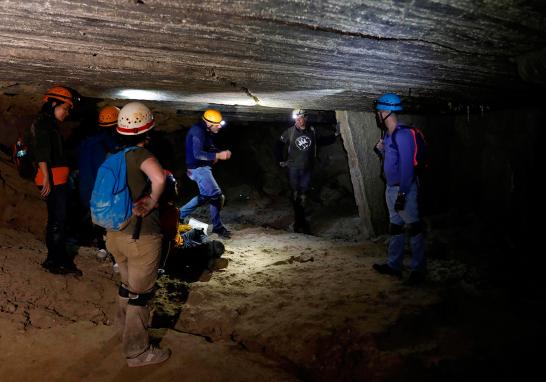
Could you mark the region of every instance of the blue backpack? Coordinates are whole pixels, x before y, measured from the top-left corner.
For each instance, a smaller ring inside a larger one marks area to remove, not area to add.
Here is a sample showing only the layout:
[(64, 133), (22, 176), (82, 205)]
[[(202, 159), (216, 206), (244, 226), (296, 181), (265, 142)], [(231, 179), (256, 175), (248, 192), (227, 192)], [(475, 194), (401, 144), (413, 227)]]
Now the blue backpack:
[(127, 184), (127, 170), (125, 154), (138, 148), (133, 146), (125, 148), (107, 158), (100, 167), (99, 167), (90, 202), (91, 215), (93, 223), (107, 229), (118, 231), (127, 226), (129, 218), (132, 216), (132, 210), (133, 204), (130, 190)]

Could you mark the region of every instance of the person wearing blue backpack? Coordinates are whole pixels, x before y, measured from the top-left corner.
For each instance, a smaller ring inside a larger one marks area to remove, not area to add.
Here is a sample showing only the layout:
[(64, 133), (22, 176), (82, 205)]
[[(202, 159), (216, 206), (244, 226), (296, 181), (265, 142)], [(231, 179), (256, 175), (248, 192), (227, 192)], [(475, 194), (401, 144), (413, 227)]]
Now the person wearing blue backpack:
[(404, 126), (398, 122), (397, 113), (403, 110), (401, 99), (396, 94), (386, 93), (375, 102), (376, 117), (379, 127), (385, 132), (384, 136), (376, 145), (376, 150), (383, 158), (383, 169), (386, 182), (385, 196), (389, 214), (390, 228), (390, 237), (388, 247), (388, 258), (386, 264), (373, 264), (373, 269), (380, 273), (395, 276), (400, 278), (405, 244), (404, 225), (409, 226), (410, 244), (412, 253), (410, 277), (405, 281), (406, 285), (419, 285), (425, 280), (426, 268), (424, 241), (424, 227), (420, 217), (418, 202), (418, 187), (417, 176), (415, 171), (417, 154), (417, 139), (415, 130)]
[(119, 113), (116, 131), (123, 150), (110, 156), (99, 169), (91, 200), (91, 212), (94, 223), (107, 227), (106, 246), (117, 262), (121, 281), (118, 292), (118, 320), (122, 338), (123, 351), (128, 367), (137, 367), (165, 362), (170, 356), (170, 350), (151, 346), (147, 329), (150, 314), (148, 304), (153, 297), (161, 255), (162, 239), (158, 207), (158, 202), (165, 188), (165, 173), (159, 162), (145, 147), (149, 140), (149, 133), (155, 126), (154, 116), (148, 107), (139, 102), (131, 102), (124, 106)]

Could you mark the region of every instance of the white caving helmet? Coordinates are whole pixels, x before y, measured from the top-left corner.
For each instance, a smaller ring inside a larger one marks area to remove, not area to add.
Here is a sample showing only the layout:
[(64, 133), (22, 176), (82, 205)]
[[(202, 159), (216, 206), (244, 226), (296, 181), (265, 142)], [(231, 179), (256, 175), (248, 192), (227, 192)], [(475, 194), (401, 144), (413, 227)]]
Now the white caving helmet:
[(118, 117), (118, 125), (116, 129), (117, 133), (124, 135), (140, 135), (154, 128), (155, 124), (155, 119), (150, 109), (142, 103), (138, 102), (132, 102), (125, 105), (120, 111)]
[(292, 115), (293, 119), (295, 119), (299, 117), (304, 117), (304, 119), (307, 115), (307, 114), (306, 110), (302, 109), (294, 109)]

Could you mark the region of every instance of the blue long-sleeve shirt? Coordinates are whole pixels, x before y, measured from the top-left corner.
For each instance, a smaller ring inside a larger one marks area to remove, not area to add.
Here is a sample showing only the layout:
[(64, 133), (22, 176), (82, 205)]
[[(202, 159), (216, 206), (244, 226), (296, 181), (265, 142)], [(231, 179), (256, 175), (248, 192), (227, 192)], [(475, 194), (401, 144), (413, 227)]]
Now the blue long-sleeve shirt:
[(405, 128), (401, 128), (401, 125), (397, 125), (392, 135), (387, 133), (384, 138), (384, 172), (387, 184), (390, 186), (400, 185), (399, 192), (408, 193), (411, 185), (414, 181), (414, 167), (416, 160), (415, 156), (416, 152), (416, 142), (414, 133), (411, 129)]
[(188, 169), (192, 169), (205, 166), (211, 166), (215, 160), (218, 150), (214, 145), (211, 132), (207, 131), (206, 125), (203, 121), (199, 121), (191, 127), (186, 136), (185, 145), (186, 165)]

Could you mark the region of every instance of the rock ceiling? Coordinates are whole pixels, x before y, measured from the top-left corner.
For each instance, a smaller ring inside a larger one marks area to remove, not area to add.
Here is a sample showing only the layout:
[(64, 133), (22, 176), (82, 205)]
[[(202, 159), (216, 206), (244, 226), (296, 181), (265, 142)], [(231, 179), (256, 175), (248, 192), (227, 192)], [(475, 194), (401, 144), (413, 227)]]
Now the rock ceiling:
[(545, 85), (546, 6), (544, 1), (518, 0), (269, 0), (202, 0), (198, 1), (148, 0), (47, 0), (0, 0), (0, 90), (6, 94), (40, 94), (53, 83), (67, 84), (89, 97), (170, 101), (183, 110), (196, 110), (208, 104), (238, 105), (247, 111), (299, 107), (324, 110), (361, 110), (369, 107), (370, 100), (387, 91), (398, 92), (417, 105), (501, 104), (520, 100)]

